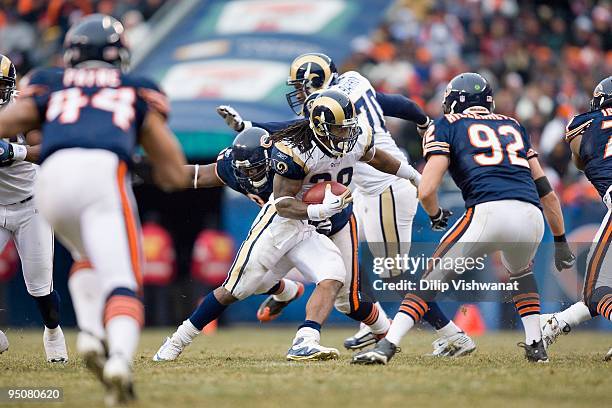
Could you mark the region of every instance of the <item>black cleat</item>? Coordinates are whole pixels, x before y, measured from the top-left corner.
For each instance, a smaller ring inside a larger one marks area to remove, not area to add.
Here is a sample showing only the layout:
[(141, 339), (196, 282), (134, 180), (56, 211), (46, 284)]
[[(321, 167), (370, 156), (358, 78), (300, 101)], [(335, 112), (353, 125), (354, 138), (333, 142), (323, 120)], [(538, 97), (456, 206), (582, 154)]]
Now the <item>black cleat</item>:
[(533, 362), (542, 363), (546, 363), (549, 361), (544, 344), (543, 340), (537, 341), (539, 342), (534, 341), (530, 346), (525, 343), (521, 342), (517, 343), (518, 346), (525, 349), (525, 356), (529, 362)]
[(353, 356), (351, 363), (354, 364), (366, 364), (364, 365), (381, 364), (386, 365), (396, 353), (399, 351), (397, 346), (385, 339), (381, 339), (373, 349), (360, 352)]
[(257, 311), (257, 317), (260, 322), (268, 322), (273, 320), (277, 318), (282, 312), (285, 307), (295, 300), (299, 299), (303, 295), (304, 291), (304, 285), (300, 282), (296, 282), (298, 286), (298, 289), (295, 296), (291, 300), (283, 302), (274, 299), (273, 295), (268, 296), (262, 303), (259, 307)]

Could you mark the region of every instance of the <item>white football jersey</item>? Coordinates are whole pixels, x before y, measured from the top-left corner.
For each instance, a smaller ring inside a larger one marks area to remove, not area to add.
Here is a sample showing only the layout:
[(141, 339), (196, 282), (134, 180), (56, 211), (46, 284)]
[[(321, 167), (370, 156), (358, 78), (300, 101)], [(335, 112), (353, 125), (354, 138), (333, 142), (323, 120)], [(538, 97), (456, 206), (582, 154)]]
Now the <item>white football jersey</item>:
[[(346, 93), (354, 104), (360, 120), (370, 124), (374, 135), (374, 144), (377, 148), (385, 151), (401, 161), (407, 162), (407, 158), (399, 148), (387, 129), (382, 109), (376, 99), (376, 92), (369, 81), (360, 74), (354, 71), (349, 71), (340, 76), (336, 85), (331, 88), (336, 88)], [(396, 176), (378, 171), (366, 163), (361, 162), (356, 164), (354, 178), (356, 186), (363, 194), (372, 195), (379, 195), (384, 191), (396, 180)]]
[[(38, 166), (29, 162), (23, 161), (14, 163), (6, 167), (0, 167), (0, 205), (7, 205), (17, 203), (33, 195), (33, 188), (38, 169)], [(16, 143), (25, 144), (25, 138), (20, 135)]]

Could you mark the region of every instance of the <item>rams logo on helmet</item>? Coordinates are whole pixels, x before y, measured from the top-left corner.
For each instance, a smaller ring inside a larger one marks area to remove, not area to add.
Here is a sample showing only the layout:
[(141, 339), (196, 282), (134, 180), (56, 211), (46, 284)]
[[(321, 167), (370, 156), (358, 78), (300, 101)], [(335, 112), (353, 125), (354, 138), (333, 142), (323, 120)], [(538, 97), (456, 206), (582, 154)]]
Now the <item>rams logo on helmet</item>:
[(302, 106), (308, 96), (316, 91), (324, 89), (335, 83), (338, 74), (334, 63), (330, 57), (324, 54), (318, 53), (307, 53), (299, 56), (293, 61), (290, 67), (290, 72), (286, 84), (296, 89), (286, 94), (288, 103), (292, 110), (298, 115), (303, 114)]

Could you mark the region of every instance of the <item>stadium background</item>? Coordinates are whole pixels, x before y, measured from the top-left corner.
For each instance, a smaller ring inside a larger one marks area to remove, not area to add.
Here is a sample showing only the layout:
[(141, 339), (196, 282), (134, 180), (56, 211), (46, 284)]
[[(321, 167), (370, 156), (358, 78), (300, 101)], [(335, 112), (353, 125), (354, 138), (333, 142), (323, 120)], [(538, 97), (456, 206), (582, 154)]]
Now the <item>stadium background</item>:
[[(610, 1), (529, 1), (507, 0), (410, 1), (372, 0), (242, 0), (179, 1), (143, 0), (109, 1), (71, 0), (0, 0), (0, 52), (11, 57), (21, 75), (35, 66), (61, 64), (61, 40), (70, 23), (85, 13), (100, 12), (116, 15), (125, 25), (133, 53), (133, 69), (159, 81), (172, 100), (171, 124), (192, 163), (213, 162), (218, 151), (230, 144), (234, 135), (214, 111), (214, 107), (224, 102), (236, 107), (245, 119), (266, 121), (292, 118), (284, 97), (288, 63), (302, 52), (324, 52), (333, 57), (341, 71), (355, 69), (366, 75), (378, 90), (404, 94), (420, 103), (431, 117), (440, 114), (441, 93), (448, 80), (461, 71), (474, 70), (486, 76), (494, 86), (497, 112), (517, 117), (525, 125), (562, 202), (569, 236), (581, 243), (592, 237), (605, 210), (593, 188), (571, 164), (569, 151), (562, 139), (565, 124), (573, 114), (586, 110), (593, 86), (602, 78), (612, 74), (612, 7)], [(182, 319), (204, 293), (225, 273), (235, 245), (243, 238), (258, 208), (247, 199), (224, 188), (165, 194), (151, 186), (137, 185), (135, 189), (146, 236), (145, 252), (148, 257), (146, 301), (148, 325), (173, 325)], [(27, 295), (13, 247), (7, 247), (0, 263), (0, 326), (40, 325), (34, 304)], [(540, 287), (554, 298), (574, 301), (581, 277), (560, 275), (551, 269), (549, 254), (541, 254), (536, 261), (536, 274)], [(55, 283), (63, 299), (63, 325), (75, 324), (65, 280), (72, 260), (60, 245), (56, 246)], [(416, 165), (421, 167), (419, 138), (413, 125), (389, 120), (391, 132)], [(488, 326), (494, 328), (514, 326), (512, 306), (489, 303), (480, 306)], [(230, 307), (223, 320), (227, 323), (254, 321), (254, 311), (260, 297)], [(441, 236), (430, 231), (427, 218), (419, 209), (413, 232), (414, 241), (436, 242)], [(464, 202), (450, 179), (442, 192), (442, 202), (453, 207), (457, 218)], [(282, 316), (281, 322), (301, 321), (306, 297)], [(459, 305), (449, 302), (442, 306), (452, 313)], [(558, 309), (559, 302), (547, 302), (543, 309)], [(591, 327), (610, 328), (600, 322), (591, 322)], [(331, 320), (349, 323), (336, 313)], [(548, 231), (544, 241), (552, 241)]]

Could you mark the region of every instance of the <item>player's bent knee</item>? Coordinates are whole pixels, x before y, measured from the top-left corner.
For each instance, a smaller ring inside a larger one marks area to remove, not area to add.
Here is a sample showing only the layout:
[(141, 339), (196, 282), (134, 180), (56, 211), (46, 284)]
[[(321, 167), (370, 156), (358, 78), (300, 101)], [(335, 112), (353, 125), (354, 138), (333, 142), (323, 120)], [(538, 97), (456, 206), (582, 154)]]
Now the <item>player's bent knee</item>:
[(243, 298), (239, 293), (234, 295), (224, 287), (219, 287), (214, 290), (214, 295), (218, 302), (224, 305), (229, 305), (235, 302), (243, 299), (249, 296), (247, 293)]

